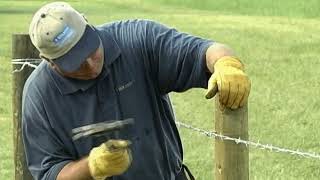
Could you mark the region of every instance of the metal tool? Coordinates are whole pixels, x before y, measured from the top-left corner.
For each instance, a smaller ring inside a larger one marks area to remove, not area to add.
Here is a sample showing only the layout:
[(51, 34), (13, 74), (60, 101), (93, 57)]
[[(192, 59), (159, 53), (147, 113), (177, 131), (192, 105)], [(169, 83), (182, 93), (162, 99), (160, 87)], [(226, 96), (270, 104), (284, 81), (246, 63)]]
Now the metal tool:
[(134, 119), (132, 118), (128, 118), (128, 119), (113, 121), (108, 120), (108, 121), (83, 126), (72, 129), (72, 137), (73, 141), (77, 140), (81, 138), (96, 135), (94, 136), (99, 136), (104, 134), (105, 133), (114, 131), (122, 129), (127, 126), (135, 124), (134, 123)]

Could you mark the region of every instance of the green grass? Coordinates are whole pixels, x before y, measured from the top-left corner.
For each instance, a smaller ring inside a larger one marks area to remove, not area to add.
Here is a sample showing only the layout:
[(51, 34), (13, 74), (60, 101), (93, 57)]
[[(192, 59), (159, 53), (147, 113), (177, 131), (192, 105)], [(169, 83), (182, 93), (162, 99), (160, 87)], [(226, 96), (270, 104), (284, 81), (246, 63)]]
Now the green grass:
[[(144, 18), (156, 20), (176, 28), (182, 31), (209, 38), (228, 44), (237, 52), (246, 65), (246, 69), (252, 81), (252, 88), (249, 104), (249, 133), (251, 140), (290, 148), (316, 152), (320, 153), (320, 120), (320, 80), (320, 34), (320, 5), (318, 0), (303, 1), (297, 0), (238, 0), (228, 3), (222, 0), (209, 1), (175, 0), (153, 0), (100, 1), (96, 0), (91, 2), (77, 1), (69, 2), (86, 14), (93, 25), (115, 20), (133, 18)], [(13, 162), (11, 90), (11, 33), (27, 33), (28, 25), (34, 11), (45, 2), (39, 1), (0, 1), (0, 60), (1, 64), (0, 69), (0, 158), (0, 179), (13, 179)], [(298, 180), (305, 179), (320, 179), (320, 160), (309, 159), (252, 148), (250, 148), (250, 178), (259, 180), (288, 179)], [(185, 161), (190, 167), (197, 179), (204, 180), (213, 179), (214, 156), (213, 140), (186, 129), (180, 129), (185, 155)], [(196, 89), (181, 93), (171, 93), (178, 120), (209, 130), (214, 129), (213, 114), (213, 103), (204, 99), (204, 90)]]
[(233, 15), (233, 14), (250, 15), (254, 15), (273, 16), (298, 17), (319, 18), (319, 13), (320, 1), (316, 0), (303, 1), (297, 0), (289, 1), (291, 0), (235, 0), (227, 2), (224, 0), (203, 0), (199, 1), (189, 0), (159, 0), (160, 3), (170, 5), (197, 9), (204, 10), (214, 11), (214, 12)]

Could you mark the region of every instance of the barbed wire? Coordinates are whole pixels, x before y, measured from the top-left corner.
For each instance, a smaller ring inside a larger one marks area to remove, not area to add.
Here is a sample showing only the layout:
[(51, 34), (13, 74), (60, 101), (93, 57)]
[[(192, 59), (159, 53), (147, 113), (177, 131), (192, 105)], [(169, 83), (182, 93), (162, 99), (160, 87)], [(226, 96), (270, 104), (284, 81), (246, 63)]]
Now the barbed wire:
[(11, 72), (13, 73), (17, 73), (23, 71), (25, 67), (29, 66), (30, 67), (35, 68), (38, 66), (33, 63), (38, 63), (42, 60), (40, 59), (14, 59), (10, 62), (13, 64), (18, 64), (22, 65), (20, 69), (16, 69)]
[[(294, 155), (306, 158), (311, 158), (315, 159), (320, 160), (320, 154), (319, 154), (312, 152), (305, 152), (298, 150), (300, 149), (294, 150), (287, 148), (280, 147), (269, 144), (261, 144), (259, 141), (257, 142), (250, 141), (241, 139), (240, 137), (238, 138), (234, 138), (220, 134), (216, 132), (211, 131), (207, 131), (179, 121), (176, 121), (176, 126), (181, 127), (197, 132), (206, 136), (210, 138), (218, 138), (221, 140), (232, 141), (236, 143), (237, 144), (242, 144), (246, 146), (246, 147), (250, 146), (251, 147), (258, 148), (269, 151), (274, 152), (286, 153), (287, 154)], [(19, 59), (15, 60), (12, 60), (12, 64), (22, 64), (21, 68), (12, 72), (13, 73), (21, 72), (26, 66), (29, 66), (33, 68), (35, 68), (38, 66), (28, 62), (24, 62)]]
[(17, 70), (12, 71), (12, 73), (17, 73), (23, 71), (26, 66), (33, 67), (31, 68), (36, 68), (37, 66), (28, 62), (22, 62), (24, 63), (20, 62), (22, 63), (17, 62), (12, 64), (22, 64), (22, 67), (19, 69), (15, 69)]
[(320, 160), (320, 154), (317, 154), (313, 152), (305, 152), (298, 150), (300, 149), (294, 150), (290, 149), (281, 147), (274, 146), (270, 144), (261, 144), (258, 140), (258, 142), (249, 141), (241, 139), (240, 137), (238, 138), (234, 138), (220, 134), (216, 133), (218, 132), (208, 131), (186, 124), (178, 121), (176, 121), (177, 126), (192, 130), (196, 132), (200, 133), (210, 138), (218, 138), (221, 140), (233, 141), (237, 144), (242, 144), (248, 147), (248, 146), (262, 149), (271, 151), (286, 153), (291, 155), (295, 155), (306, 158), (311, 158)]

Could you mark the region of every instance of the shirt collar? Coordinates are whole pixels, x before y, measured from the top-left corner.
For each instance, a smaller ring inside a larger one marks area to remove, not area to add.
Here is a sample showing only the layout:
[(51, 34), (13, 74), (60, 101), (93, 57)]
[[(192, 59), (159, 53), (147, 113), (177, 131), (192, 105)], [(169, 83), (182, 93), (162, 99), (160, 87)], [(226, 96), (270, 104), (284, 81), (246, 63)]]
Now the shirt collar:
[(95, 28), (97, 31), (102, 41), (104, 50), (104, 67), (101, 73), (96, 79), (88, 80), (80, 80), (68, 78), (62, 76), (57, 72), (51, 68), (49, 64), (47, 64), (47, 68), (49, 71), (49, 73), (58, 89), (62, 95), (65, 95), (73, 93), (79, 90), (85, 91), (95, 84), (99, 79), (103, 79), (104, 78), (108, 75), (109, 71), (109, 65), (110, 65), (118, 58), (121, 53), (119, 46), (109, 33), (105, 30), (101, 28)]

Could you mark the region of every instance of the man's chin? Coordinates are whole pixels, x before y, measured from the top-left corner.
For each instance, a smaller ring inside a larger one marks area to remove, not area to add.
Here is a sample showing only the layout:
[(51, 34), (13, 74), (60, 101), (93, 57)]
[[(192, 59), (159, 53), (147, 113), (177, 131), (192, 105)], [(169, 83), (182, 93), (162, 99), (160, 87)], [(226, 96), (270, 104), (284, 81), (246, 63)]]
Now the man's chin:
[(79, 80), (90, 80), (94, 79), (98, 77), (100, 73), (90, 73), (92, 74), (88, 74), (84, 76), (66, 76), (66, 77)]
[(97, 71), (99, 72), (93, 72), (89, 74), (88, 75), (85, 80), (90, 80), (95, 79), (100, 75), (102, 71)]
[(91, 74), (85, 77), (81, 77), (82, 80), (89, 80), (96, 79), (99, 75), (101, 73), (94, 73), (92, 74)]

